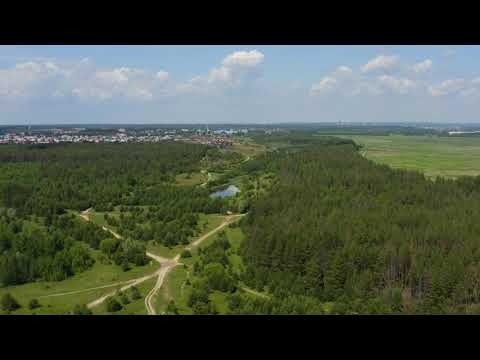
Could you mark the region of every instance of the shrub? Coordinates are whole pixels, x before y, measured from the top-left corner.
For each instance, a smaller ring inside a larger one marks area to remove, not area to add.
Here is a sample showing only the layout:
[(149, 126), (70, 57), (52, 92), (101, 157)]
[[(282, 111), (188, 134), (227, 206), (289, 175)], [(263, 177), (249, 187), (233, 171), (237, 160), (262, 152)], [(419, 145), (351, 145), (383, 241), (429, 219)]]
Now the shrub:
[(110, 312), (115, 312), (120, 311), (123, 307), (115, 298), (111, 297), (109, 297), (106, 302), (107, 304), (107, 311)]
[(181, 257), (182, 258), (188, 258), (192, 257), (192, 255), (190, 251), (188, 250), (184, 250), (183, 252), (182, 250)]
[(131, 297), (133, 300), (137, 300), (142, 298), (142, 296), (140, 292), (136, 286), (134, 286), (130, 288)]
[(1, 306), (4, 311), (13, 311), (21, 307), (19, 303), (16, 300), (10, 293), (7, 293), (3, 295), (1, 299)]
[(82, 305), (76, 305), (73, 310), (73, 315), (92, 315), (92, 311), (85, 305), (84, 304)]
[(128, 297), (125, 293), (122, 292), (119, 296), (119, 298), (122, 304), (125, 305), (129, 304), (130, 302), (129, 298)]
[(31, 309), (32, 310), (41, 306), (38, 300), (37, 299), (33, 299), (29, 302), (28, 306), (30, 310)]

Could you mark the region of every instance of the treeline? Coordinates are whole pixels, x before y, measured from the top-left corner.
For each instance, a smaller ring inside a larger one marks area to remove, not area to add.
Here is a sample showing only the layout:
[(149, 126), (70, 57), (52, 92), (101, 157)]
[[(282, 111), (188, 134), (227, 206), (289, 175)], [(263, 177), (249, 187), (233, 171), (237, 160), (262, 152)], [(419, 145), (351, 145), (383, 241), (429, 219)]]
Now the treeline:
[(90, 223), (83, 222), (72, 216), (55, 216), (49, 221), (43, 221), (39, 218), (35, 222), (19, 218), (14, 211), (3, 211), (0, 215), (0, 286), (16, 285), (41, 279), (48, 281), (59, 281), (89, 269), (94, 263), (90, 248), (98, 248), (101, 241), (111, 236), (109, 233)]
[(321, 136), (318, 134), (311, 132), (297, 130), (293, 130), (286, 133), (285, 132), (281, 132), (269, 134), (263, 134), (254, 136), (255, 142), (262, 144), (277, 144), (282, 143), (290, 146), (290, 148), (297, 146), (314, 145), (312, 144), (323, 145), (335, 145), (348, 144), (356, 148), (357, 146), (352, 139), (344, 139), (332, 136), (326, 136), (327, 134)]
[[(474, 311), (480, 301), (480, 240), (480, 178), (465, 178), (455, 181), (440, 178), (433, 182), (418, 173), (390, 169), (386, 166), (375, 164), (361, 157), (352, 145), (316, 145), (305, 148), (302, 152), (274, 154), (268, 158), (270, 170), (276, 173), (277, 179), (268, 195), (257, 200), (243, 224), (247, 239), (242, 243), (241, 252), (246, 263), (245, 282), (250, 286), (260, 290), (266, 289), (277, 298), (290, 298), (294, 295), (301, 304), (309, 301), (334, 302), (333, 313), (462, 313)], [(245, 304), (244, 309), (263, 308), (263, 304)]]

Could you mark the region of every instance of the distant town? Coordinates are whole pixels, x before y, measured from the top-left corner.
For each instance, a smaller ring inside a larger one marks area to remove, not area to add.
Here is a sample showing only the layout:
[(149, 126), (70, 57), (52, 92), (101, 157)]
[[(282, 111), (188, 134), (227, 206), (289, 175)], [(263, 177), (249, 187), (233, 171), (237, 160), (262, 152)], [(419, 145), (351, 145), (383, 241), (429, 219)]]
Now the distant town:
[(158, 129), (115, 128), (102, 129), (82, 128), (57, 128), (33, 130), (28, 126), (23, 128), (7, 129), (4, 134), (0, 134), (0, 144), (48, 144), (71, 143), (152, 143), (168, 141), (183, 141), (192, 142), (221, 147), (227, 147), (232, 145), (232, 137), (238, 135), (242, 136), (248, 134), (249, 128), (232, 129), (230, 128), (223, 128), (211, 130), (207, 126), (204, 128)]

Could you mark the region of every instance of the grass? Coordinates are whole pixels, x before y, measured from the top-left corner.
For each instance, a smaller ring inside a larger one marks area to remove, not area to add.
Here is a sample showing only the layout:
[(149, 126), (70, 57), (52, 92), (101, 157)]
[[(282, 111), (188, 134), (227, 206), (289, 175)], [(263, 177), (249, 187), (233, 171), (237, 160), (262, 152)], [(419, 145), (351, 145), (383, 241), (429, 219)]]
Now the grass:
[(187, 303), (190, 291), (192, 286), (184, 284), (187, 278), (189, 270), (185, 269), (181, 264), (172, 270), (164, 281), (164, 283), (154, 298), (154, 307), (158, 314), (166, 312), (168, 304), (173, 298), (180, 314), (191, 314), (192, 310), (188, 307)]
[(145, 298), (147, 294), (154, 286), (158, 278), (152, 278), (136, 286), (138, 289), (142, 297), (136, 300), (132, 300), (130, 294), (130, 289), (125, 291), (131, 302), (128, 304), (123, 306), (122, 310), (113, 313), (109, 313), (106, 308), (106, 302), (94, 308), (93, 309), (93, 314), (96, 315), (148, 315), (145, 305)]
[[(59, 282), (48, 282), (42, 281), (20, 285), (0, 288), (0, 297), (9, 292), (23, 306), (12, 314), (65, 314), (71, 311), (76, 304), (85, 304), (113, 290), (116, 286), (73, 294), (51, 297), (42, 297), (48, 295), (83, 290), (125, 281), (140, 277), (146, 274), (151, 273), (158, 269), (159, 263), (153, 262), (141, 267), (135, 267), (124, 273), (119, 266), (101, 264), (97, 260), (92, 268), (84, 272)], [(32, 298), (37, 298), (43, 307), (33, 310), (28, 309), (28, 303)], [(94, 252), (94, 256), (98, 257), (99, 252)]]
[(394, 168), (399, 168), (423, 172), (428, 177), (434, 178), (440, 176), (448, 178), (456, 178), (460, 176), (475, 176), (480, 175), (480, 137), (451, 137), (394, 135), (386, 136), (356, 135), (339, 135), (339, 137), (348, 138), (363, 146), (360, 153), (369, 159), (382, 164), (386, 164)]
[(247, 157), (254, 157), (265, 152), (265, 146), (263, 145), (252, 143), (245, 142), (242, 142), (238, 143), (234, 143), (232, 147), (232, 150), (238, 152)]
[(201, 184), (207, 181), (207, 177), (206, 174), (199, 172), (195, 173), (189, 174), (183, 173), (176, 176), (176, 185), (183, 186), (193, 186)]
[[(192, 275), (192, 266), (196, 259), (197, 251), (192, 251), (193, 258), (181, 259), (181, 262), (186, 264), (187, 268), (181, 265), (173, 269), (166, 277), (163, 285), (154, 298), (154, 303), (157, 313), (162, 313), (166, 311), (169, 301), (173, 298), (180, 314), (192, 314), (192, 310), (187, 304), (192, 285), (186, 285), (187, 276), (192, 281), (195, 279)], [(237, 252), (244, 235), (240, 228), (229, 228), (227, 225), (224, 230), (231, 245), (231, 249), (227, 254), (233, 266), (234, 270), (238, 273), (242, 270), (243, 266), (241, 257), (232, 252)], [(216, 291), (211, 294), (210, 299), (215, 305), (217, 310), (222, 314), (228, 313), (227, 294)], [(218, 231), (200, 244), (199, 247), (204, 247), (213, 242), (218, 236)], [(210, 223), (207, 229), (204, 233), (218, 226)]]
[[(199, 214), (198, 230), (196, 236), (190, 239), (190, 243), (194, 241), (204, 234), (207, 233), (217, 227), (222, 223), (224, 218), (223, 215), (217, 214)], [(182, 252), (185, 247), (184, 245), (177, 245), (170, 248), (163, 245), (157, 244), (150, 242), (147, 246), (147, 250), (152, 253), (163, 257), (172, 258), (178, 254)]]

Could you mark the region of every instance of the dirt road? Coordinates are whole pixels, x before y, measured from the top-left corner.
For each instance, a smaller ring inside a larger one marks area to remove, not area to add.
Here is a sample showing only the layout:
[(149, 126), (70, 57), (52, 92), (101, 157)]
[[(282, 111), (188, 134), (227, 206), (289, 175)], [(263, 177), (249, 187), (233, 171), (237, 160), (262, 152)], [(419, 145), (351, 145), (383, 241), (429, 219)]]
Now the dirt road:
[[(155, 295), (161, 287), (167, 275), (175, 266), (179, 265), (180, 254), (177, 254), (174, 259), (168, 262), (163, 262), (161, 271), (158, 278), (157, 282), (153, 289), (150, 291), (145, 299), (145, 303), (148, 315), (156, 315), (156, 311), (153, 302)], [(244, 214), (239, 215), (232, 215), (226, 216), (222, 224), (217, 227), (206, 234), (202, 236), (185, 248), (185, 250), (191, 250), (213, 234), (219, 231), (229, 224), (230, 224), (232, 220), (238, 217), (244, 216)]]
[[(124, 291), (154, 277), (158, 277), (155, 285), (145, 298), (145, 306), (149, 315), (156, 315), (155, 306), (154, 308), (153, 300), (156, 294), (163, 284), (164, 280), (169, 272), (175, 267), (182, 264), (179, 262), (180, 254), (178, 254), (172, 259), (159, 256), (146, 251), (146, 255), (161, 264), (160, 269), (153, 273), (139, 278), (130, 280), (125, 282), (106, 286), (104, 287), (109, 287), (121, 284), (126, 284), (119, 291)], [(227, 215), (222, 223), (217, 227), (199, 238), (184, 249), (191, 250), (196, 247), (207, 238), (219, 231), (232, 222), (233, 219), (244, 216), (246, 214), (242, 214), (238, 215)], [(115, 295), (117, 290), (109, 293), (87, 304), (87, 308), (92, 308), (101, 304), (108, 298)], [(85, 221), (90, 221), (89, 215), (90, 208), (79, 214)], [(101, 227), (106, 231), (108, 231), (117, 238), (122, 238), (121, 236), (105, 226)], [(68, 293), (56, 294), (51, 296), (56, 296), (67, 295)], [(78, 292), (82, 292), (96, 289), (79, 290)]]

